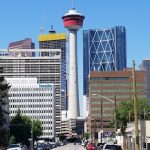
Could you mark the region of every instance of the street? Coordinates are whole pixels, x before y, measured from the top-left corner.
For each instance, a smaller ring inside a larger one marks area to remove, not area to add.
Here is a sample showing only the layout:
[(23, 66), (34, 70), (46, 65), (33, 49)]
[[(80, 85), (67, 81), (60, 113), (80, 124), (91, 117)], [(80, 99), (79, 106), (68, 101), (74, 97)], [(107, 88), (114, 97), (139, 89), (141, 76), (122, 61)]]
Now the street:
[(72, 143), (69, 144), (55, 148), (53, 149), (56, 150), (87, 150), (82, 146), (77, 144), (75, 145)]

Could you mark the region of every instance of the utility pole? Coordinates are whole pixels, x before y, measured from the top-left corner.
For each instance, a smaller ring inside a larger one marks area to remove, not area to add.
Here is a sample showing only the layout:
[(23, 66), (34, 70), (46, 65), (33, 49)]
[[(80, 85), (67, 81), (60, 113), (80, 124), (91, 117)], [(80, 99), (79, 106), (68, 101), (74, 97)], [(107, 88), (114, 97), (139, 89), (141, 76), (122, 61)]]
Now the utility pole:
[(114, 95), (114, 99), (115, 111), (115, 115), (114, 113), (115, 117), (115, 136), (116, 138), (117, 126), (117, 120), (116, 107), (116, 94)]
[(130, 110), (128, 114), (128, 120), (130, 124), (130, 119), (131, 121), (130, 117), (131, 118)]
[(137, 101), (136, 88), (136, 84), (135, 69), (135, 62), (133, 59), (132, 77), (133, 81), (133, 90), (134, 104), (134, 115), (135, 129), (135, 146), (136, 150), (139, 150), (139, 137), (138, 122), (138, 118), (137, 105)]
[(103, 99), (101, 99), (101, 142), (102, 144), (103, 131)]
[(145, 110), (144, 108), (144, 120), (144, 122), (146, 118), (145, 117), (146, 117)]

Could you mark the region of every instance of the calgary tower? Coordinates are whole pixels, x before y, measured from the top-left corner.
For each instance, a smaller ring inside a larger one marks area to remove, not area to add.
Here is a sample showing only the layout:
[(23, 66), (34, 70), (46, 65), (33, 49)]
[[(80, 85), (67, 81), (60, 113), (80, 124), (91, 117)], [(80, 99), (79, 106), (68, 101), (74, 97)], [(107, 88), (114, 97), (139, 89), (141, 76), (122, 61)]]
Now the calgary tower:
[(69, 12), (65, 14), (62, 18), (64, 23), (64, 27), (68, 29), (69, 31), (69, 48), (70, 52), (69, 59), (70, 59), (69, 64), (69, 103), (68, 107), (69, 113), (69, 117), (75, 119), (80, 116), (79, 109), (79, 101), (78, 84), (78, 73), (77, 56), (77, 31), (82, 27), (83, 23), (83, 21), (85, 17), (79, 13), (73, 8), (74, 9), (69, 10)]

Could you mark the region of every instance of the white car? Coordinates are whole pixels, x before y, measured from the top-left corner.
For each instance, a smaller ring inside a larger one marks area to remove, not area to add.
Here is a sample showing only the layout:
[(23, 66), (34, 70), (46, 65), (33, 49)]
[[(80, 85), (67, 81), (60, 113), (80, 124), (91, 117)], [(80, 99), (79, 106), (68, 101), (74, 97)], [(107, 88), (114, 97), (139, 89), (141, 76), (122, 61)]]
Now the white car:
[(23, 150), (22, 146), (20, 145), (22, 144), (10, 144), (7, 149), (8, 150)]
[(106, 144), (104, 145), (102, 150), (122, 150), (121, 146), (116, 144)]

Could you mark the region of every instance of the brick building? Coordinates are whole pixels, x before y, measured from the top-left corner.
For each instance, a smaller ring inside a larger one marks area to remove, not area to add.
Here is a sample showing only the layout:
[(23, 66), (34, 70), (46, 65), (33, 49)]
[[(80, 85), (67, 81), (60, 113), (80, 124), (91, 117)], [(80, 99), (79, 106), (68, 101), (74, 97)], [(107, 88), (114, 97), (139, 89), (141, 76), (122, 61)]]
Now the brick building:
[[(89, 93), (90, 99), (89, 110), (89, 114), (87, 120), (87, 131), (91, 133), (95, 134), (101, 131), (103, 131), (103, 137), (107, 136), (112, 136), (115, 131), (114, 121), (115, 119), (114, 111), (120, 102), (133, 100), (132, 95), (133, 95), (132, 88), (133, 88), (132, 81), (132, 71), (131, 69), (127, 69), (122, 71), (96, 72), (90, 72), (89, 77)], [(146, 76), (145, 71), (135, 71), (136, 80), (137, 96), (139, 98), (146, 98)], [(116, 106), (115, 103), (115, 99), (116, 101)]]

